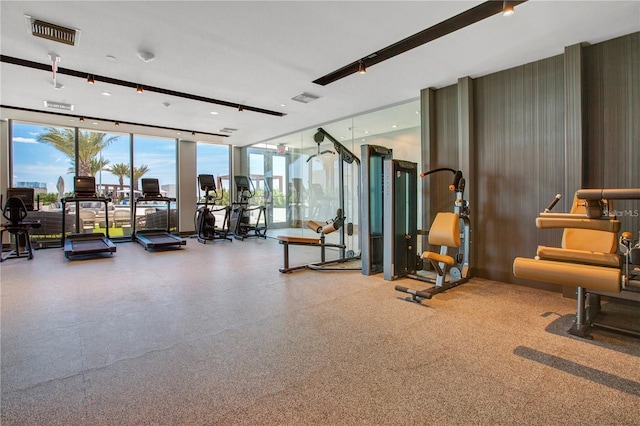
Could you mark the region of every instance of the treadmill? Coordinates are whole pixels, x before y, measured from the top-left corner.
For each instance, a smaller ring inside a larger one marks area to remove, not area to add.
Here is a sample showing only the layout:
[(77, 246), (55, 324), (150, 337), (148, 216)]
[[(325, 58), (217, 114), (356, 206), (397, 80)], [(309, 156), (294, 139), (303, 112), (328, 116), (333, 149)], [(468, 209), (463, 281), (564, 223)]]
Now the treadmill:
[[(91, 176), (74, 176), (74, 195), (70, 197), (65, 197), (61, 199), (62, 209), (63, 213), (62, 218), (62, 234), (61, 241), (64, 248), (64, 254), (67, 259), (77, 256), (92, 256), (107, 253), (111, 255), (116, 252), (116, 248), (114, 244), (109, 238), (108, 204), (112, 199), (107, 197), (98, 197), (96, 192), (95, 177)], [(76, 209), (76, 231), (81, 229), (79, 224), (80, 216), (79, 214), (81, 202), (97, 202), (104, 203), (105, 209), (105, 220), (106, 234), (101, 232), (81, 233), (74, 233), (67, 236), (65, 231), (66, 207), (66, 203), (75, 203)]]
[[(170, 222), (171, 202), (175, 202), (176, 198), (164, 197), (161, 193), (158, 179), (152, 178), (141, 178), (143, 195), (134, 201), (134, 207), (133, 236), (134, 240), (142, 245), (147, 250), (165, 249), (172, 248), (181, 248), (181, 246), (186, 245), (186, 240), (170, 233)], [(157, 228), (151, 229), (136, 230), (136, 224), (137, 220), (135, 220), (137, 208), (139, 202), (167, 203), (166, 228), (162, 229)]]

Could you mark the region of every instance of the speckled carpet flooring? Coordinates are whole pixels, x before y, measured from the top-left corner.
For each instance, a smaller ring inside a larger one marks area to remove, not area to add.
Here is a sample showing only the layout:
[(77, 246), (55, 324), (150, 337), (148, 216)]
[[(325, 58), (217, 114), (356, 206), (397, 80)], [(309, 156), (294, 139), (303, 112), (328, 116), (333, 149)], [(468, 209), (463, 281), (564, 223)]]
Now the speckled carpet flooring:
[[(1, 425), (423, 425), (640, 425), (640, 339), (597, 330), (592, 341), (567, 335), (575, 313), (575, 302), (557, 293), (477, 279), (418, 305), (400, 300), (392, 282), (384, 281), (382, 275), (366, 277), (357, 272), (303, 272), (281, 275), (282, 248), (274, 239), (199, 244), (191, 238), (182, 250), (150, 253), (135, 243), (121, 243), (112, 257), (65, 261), (62, 249), (39, 250), (34, 260), (12, 259), (1, 264)], [(638, 306), (623, 306), (622, 314), (634, 322), (640, 315)], [(403, 285), (422, 288), (425, 284), (403, 279)], [(294, 246), (292, 263), (302, 259)]]

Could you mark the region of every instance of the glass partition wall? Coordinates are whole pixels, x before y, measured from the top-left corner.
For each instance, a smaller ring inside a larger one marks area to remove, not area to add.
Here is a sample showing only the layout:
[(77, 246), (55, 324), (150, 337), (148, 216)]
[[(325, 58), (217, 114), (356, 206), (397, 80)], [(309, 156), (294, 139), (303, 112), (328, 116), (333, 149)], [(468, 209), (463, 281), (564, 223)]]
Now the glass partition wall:
[[(350, 152), (359, 159), (361, 146), (367, 144), (384, 146), (393, 150), (393, 158), (419, 163), (421, 154), (420, 141), (420, 121), (419, 100), (403, 104), (336, 122), (329, 123), (249, 147), (241, 152), (247, 159), (240, 164), (246, 164), (248, 169), (244, 171), (259, 183), (258, 187), (264, 190), (263, 203), (267, 207), (268, 227), (277, 231), (269, 232), (269, 236), (283, 235), (317, 236), (316, 232), (306, 227), (309, 221), (325, 222), (334, 219), (340, 207), (345, 218), (345, 245), (356, 254), (361, 250), (358, 234), (359, 216), (360, 167), (357, 161), (349, 162), (345, 160)], [(313, 138), (320, 126), (339, 143), (334, 143), (327, 137), (321, 140)], [(417, 210), (418, 224), (421, 225), (421, 212)], [(349, 152), (341, 156), (341, 146)], [(422, 172), (422, 167), (418, 163), (418, 170)], [(418, 194), (421, 194), (420, 181)]]

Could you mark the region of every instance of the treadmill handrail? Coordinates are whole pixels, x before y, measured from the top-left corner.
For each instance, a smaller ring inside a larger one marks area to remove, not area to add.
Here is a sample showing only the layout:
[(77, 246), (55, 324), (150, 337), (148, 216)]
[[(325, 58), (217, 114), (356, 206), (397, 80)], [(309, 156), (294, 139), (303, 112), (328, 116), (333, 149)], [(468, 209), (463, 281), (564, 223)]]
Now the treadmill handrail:
[(108, 210), (108, 203), (113, 200), (109, 197), (79, 196), (61, 197), (62, 211), (62, 230), (61, 243), (63, 248), (65, 245), (66, 234), (65, 230), (66, 214), (66, 210), (65, 205), (69, 202), (76, 202), (76, 233), (78, 233), (79, 225), (79, 207), (78, 203), (87, 201), (90, 202), (100, 202), (104, 203), (105, 207), (105, 218), (106, 238), (109, 239), (109, 220), (107, 212)]
[(169, 202), (176, 202), (176, 197), (152, 196), (150, 197), (144, 196), (135, 199), (136, 202), (150, 202), (154, 201)]
[(176, 198), (170, 197), (143, 197), (138, 198), (134, 200), (133, 209), (134, 218), (132, 228), (132, 238), (135, 242), (137, 230), (136, 229), (136, 224), (137, 220), (135, 220), (136, 215), (137, 211), (137, 206), (138, 202), (155, 201), (167, 202), (167, 224), (166, 229), (164, 229), (165, 232), (170, 233), (170, 229), (171, 203), (176, 201)]

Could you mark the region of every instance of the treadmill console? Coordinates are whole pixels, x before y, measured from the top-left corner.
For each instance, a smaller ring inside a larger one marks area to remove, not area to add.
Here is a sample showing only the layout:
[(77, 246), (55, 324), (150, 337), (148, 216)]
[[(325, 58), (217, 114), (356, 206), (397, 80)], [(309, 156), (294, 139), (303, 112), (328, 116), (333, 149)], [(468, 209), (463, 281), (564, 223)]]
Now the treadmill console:
[(95, 183), (95, 177), (91, 176), (76, 176), (74, 179), (74, 192), (76, 197), (97, 197)]
[(161, 193), (160, 189), (159, 180), (155, 178), (141, 178), (143, 197), (147, 198), (150, 197), (161, 197)]

